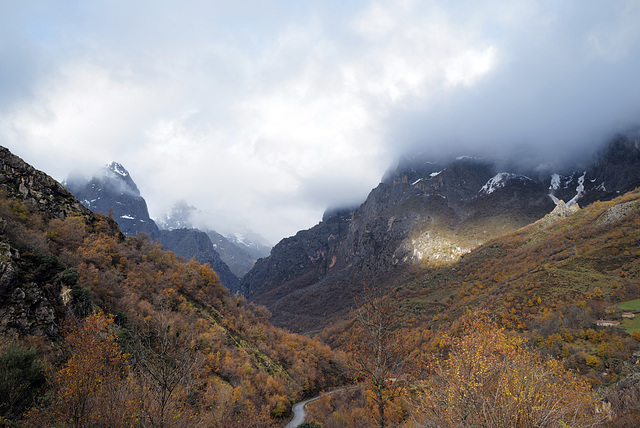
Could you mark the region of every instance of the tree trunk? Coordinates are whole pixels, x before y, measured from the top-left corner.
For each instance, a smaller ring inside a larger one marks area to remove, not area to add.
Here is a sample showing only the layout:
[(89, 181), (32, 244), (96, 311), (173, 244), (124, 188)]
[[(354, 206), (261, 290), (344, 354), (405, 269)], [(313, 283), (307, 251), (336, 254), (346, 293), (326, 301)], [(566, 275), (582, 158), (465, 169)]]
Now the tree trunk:
[(377, 393), (378, 404), (379, 416), (378, 424), (379, 428), (384, 428), (385, 426), (385, 403), (381, 388), (378, 388)]

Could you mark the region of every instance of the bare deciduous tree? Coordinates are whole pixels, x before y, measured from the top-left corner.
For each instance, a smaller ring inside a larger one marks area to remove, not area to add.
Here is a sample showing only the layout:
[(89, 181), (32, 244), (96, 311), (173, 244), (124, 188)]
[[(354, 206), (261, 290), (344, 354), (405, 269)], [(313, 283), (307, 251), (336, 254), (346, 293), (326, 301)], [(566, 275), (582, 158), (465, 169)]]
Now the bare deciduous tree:
[(158, 316), (148, 322), (146, 331), (140, 332), (137, 346), (134, 355), (134, 368), (142, 386), (141, 407), (143, 416), (142, 425), (157, 427), (182, 426), (188, 424), (187, 420), (193, 412), (189, 412), (186, 397), (189, 391), (193, 386), (201, 365), (201, 361), (196, 354), (192, 335), (171, 325), (167, 312), (161, 312)]
[(355, 312), (357, 336), (350, 347), (350, 356), (351, 365), (359, 376), (366, 384), (367, 389), (373, 394), (377, 408), (377, 423), (379, 427), (384, 428), (386, 424), (385, 410), (389, 402), (393, 400), (401, 394), (404, 388), (407, 376), (405, 368), (408, 352), (408, 344), (401, 336), (397, 326), (398, 312), (393, 300), (384, 295), (383, 290), (372, 290), (366, 289), (359, 297), (361, 305)]

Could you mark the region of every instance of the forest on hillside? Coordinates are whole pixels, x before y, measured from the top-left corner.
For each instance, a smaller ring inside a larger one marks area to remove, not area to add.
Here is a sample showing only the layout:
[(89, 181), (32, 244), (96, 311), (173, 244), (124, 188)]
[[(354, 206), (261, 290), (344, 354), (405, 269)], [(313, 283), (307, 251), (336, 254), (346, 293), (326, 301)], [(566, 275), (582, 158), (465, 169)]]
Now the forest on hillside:
[(620, 317), (620, 306), (638, 297), (638, 191), (608, 203), (596, 203), (567, 218), (546, 219), (486, 244), (453, 265), (427, 266), (400, 274), (394, 284), (376, 284), (363, 290), (350, 317), (324, 330), (317, 339), (290, 333), (270, 325), (268, 312), (223, 288), (211, 267), (182, 259), (143, 236), (125, 237), (110, 217), (95, 215), (48, 216), (29, 201), (0, 193), (2, 284), (0, 363), (0, 425), (5, 426), (154, 426), (273, 427), (285, 425), (295, 401), (338, 387), (354, 385), (309, 405), (310, 424), (331, 427), (405, 426), (637, 426), (640, 406), (640, 374), (633, 358), (639, 348), (640, 331), (597, 327), (593, 322), (602, 317)]
[[(46, 218), (29, 204), (2, 194), (0, 200), (5, 271), (15, 269), (18, 274), (3, 306), (2, 341), (0, 345), (0, 388), (2, 424), (9, 426), (18, 421), (28, 426), (218, 426), (222, 427), (273, 426), (289, 414), (292, 401), (346, 381), (344, 357), (315, 340), (274, 328), (267, 321), (268, 311), (246, 303), (242, 297), (230, 295), (209, 266), (179, 258), (145, 237), (125, 238), (111, 218), (96, 215), (91, 222), (80, 216), (69, 216), (63, 220)], [(34, 309), (54, 312), (56, 322), (43, 332)]]

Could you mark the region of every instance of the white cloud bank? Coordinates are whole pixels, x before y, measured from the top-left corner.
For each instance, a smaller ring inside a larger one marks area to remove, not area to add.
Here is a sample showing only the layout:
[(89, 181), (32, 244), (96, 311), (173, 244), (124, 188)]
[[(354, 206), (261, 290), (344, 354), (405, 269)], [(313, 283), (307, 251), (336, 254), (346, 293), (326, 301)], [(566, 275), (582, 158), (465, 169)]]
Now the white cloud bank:
[(152, 216), (159, 216), (176, 200), (183, 199), (208, 214), (211, 226), (221, 229), (248, 226), (274, 242), (316, 223), (325, 207), (361, 201), (398, 154), (405, 150), (449, 150), (453, 146), (503, 148), (526, 143), (544, 150), (590, 145), (610, 129), (637, 121), (640, 113), (640, 88), (635, 77), (640, 64), (640, 28), (634, 20), (640, 13), (638, 2), (439, 1), (353, 2), (203, 2), (41, 2), (0, 4), (0, 132), (0, 143), (61, 181), (74, 169), (93, 170), (114, 159), (126, 166), (147, 200)]

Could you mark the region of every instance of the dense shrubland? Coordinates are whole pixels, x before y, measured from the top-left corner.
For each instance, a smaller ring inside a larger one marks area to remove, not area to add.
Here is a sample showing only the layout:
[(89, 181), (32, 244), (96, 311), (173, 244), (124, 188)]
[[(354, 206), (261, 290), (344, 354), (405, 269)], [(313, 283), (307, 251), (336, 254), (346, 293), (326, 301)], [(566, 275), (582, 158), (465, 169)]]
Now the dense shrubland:
[[(359, 387), (332, 394), (307, 406), (311, 421), (326, 427), (500, 427), (635, 427), (640, 421), (640, 369), (634, 364), (626, 364), (621, 380), (594, 388), (591, 378), (572, 368), (565, 362), (528, 343), (527, 336), (517, 331), (498, 326), (498, 322), (484, 311), (474, 312), (470, 311), (456, 321), (448, 331), (426, 340), (403, 329), (397, 333), (400, 341), (412, 344), (412, 351), (407, 352), (403, 372), (388, 380), (383, 392), (390, 399), (385, 404), (385, 420), (381, 422), (381, 415), (375, 385), (365, 376), (359, 378)], [(354, 325), (341, 335), (359, 336)]]

